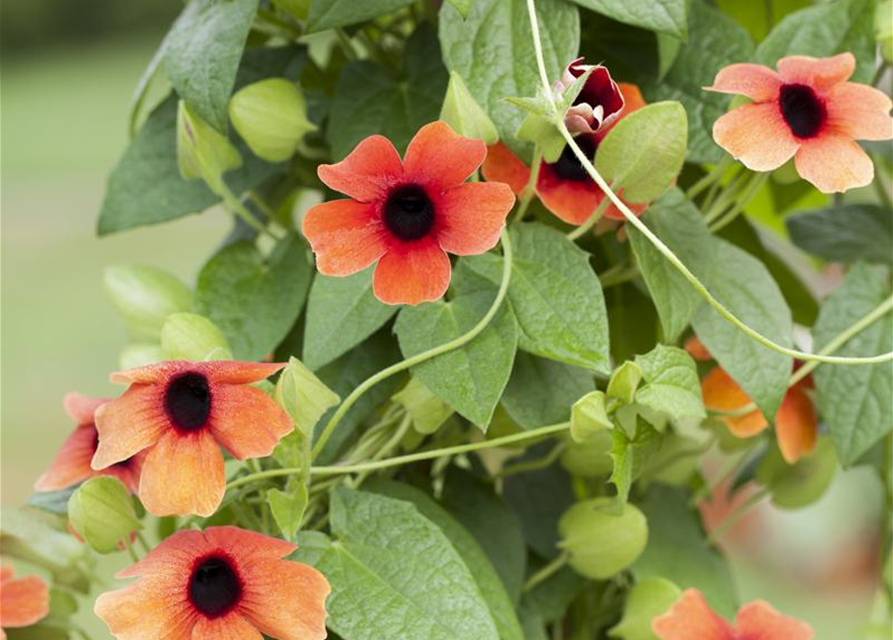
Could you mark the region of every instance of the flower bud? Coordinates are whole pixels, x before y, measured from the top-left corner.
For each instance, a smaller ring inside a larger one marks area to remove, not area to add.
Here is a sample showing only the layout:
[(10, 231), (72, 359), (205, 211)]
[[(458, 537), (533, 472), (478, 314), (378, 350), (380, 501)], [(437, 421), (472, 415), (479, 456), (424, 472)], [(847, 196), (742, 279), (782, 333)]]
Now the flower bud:
[(643, 373), (640, 367), (632, 361), (627, 361), (616, 368), (612, 375), (607, 388), (607, 397), (619, 400), (624, 404), (633, 404), (637, 388), (643, 377)]
[(305, 437), (312, 438), (314, 428), (319, 420), (326, 411), (340, 402), (340, 397), (332, 391), (311, 371), (299, 360), (292, 356), (278, 379), (274, 393), (274, 399), (291, 417), (298, 431)]
[(660, 640), (652, 631), (652, 619), (665, 613), (680, 597), (681, 591), (675, 584), (663, 578), (647, 578), (637, 583), (628, 593), (621, 622), (608, 631), (609, 636), (623, 640)]
[(229, 115), (233, 125), (255, 155), (270, 162), (283, 162), (293, 155), (302, 139), (308, 132), (315, 131), (317, 127), (307, 119), (307, 109), (304, 97), (295, 84), (284, 78), (269, 78), (246, 86), (233, 95), (229, 103)]
[(151, 266), (135, 265), (119, 265), (106, 268), (104, 275), (104, 282), (107, 293), (117, 311), (123, 318), (133, 338), (159, 340), (162, 326), (170, 314), (190, 309), (192, 301), (192, 294), (188, 287), (177, 278), (165, 271)]
[(411, 416), (414, 429), (424, 435), (435, 433), (440, 427), (453, 413), (453, 409), (430, 391), (418, 378), (413, 377), (405, 387), (393, 396), (393, 400), (402, 405)]
[(240, 155), (230, 141), (193, 112), (185, 101), (180, 100), (178, 107), (177, 126), (177, 157), (179, 170), (184, 180), (202, 178), (214, 192), (219, 194), (222, 189), (223, 173), (241, 166), (242, 162)]
[(569, 439), (560, 459), (561, 466), (574, 475), (589, 478), (609, 476), (613, 470), (614, 464), (610, 454), (613, 447), (613, 441), (612, 432), (608, 430), (602, 430), (579, 442)]
[(498, 132), (493, 122), (475, 100), (467, 88), (462, 78), (456, 71), (450, 73), (450, 80), (440, 115), (440, 119), (448, 124), (459, 134), (467, 138), (483, 140), (487, 145), (495, 144), (499, 139)]
[(167, 358), (173, 360), (191, 360), (195, 361), (216, 360), (227, 360), (232, 358), (226, 339), (217, 327), (209, 320), (201, 315), (190, 313), (175, 313), (168, 317), (162, 328), (161, 335), (161, 346)]
[(100, 553), (110, 553), (116, 551), (123, 540), (128, 539), (133, 532), (142, 528), (135, 511), (132, 497), (123, 484), (115, 478), (108, 476), (99, 476), (86, 481), (72, 495), (69, 501), (68, 512), (71, 525), (90, 547)]
[(612, 498), (602, 497), (579, 502), (566, 511), (559, 522), (559, 531), (562, 539), (559, 545), (568, 555), (568, 563), (578, 573), (591, 579), (606, 579), (627, 568), (640, 556), (646, 546), (648, 535), (647, 521), (643, 513), (632, 504), (626, 504), (618, 516), (616, 501)]
[(597, 433), (612, 428), (613, 424), (607, 414), (605, 398), (605, 394), (600, 391), (594, 391), (585, 395), (573, 405), (571, 413), (571, 427), (570, 432), (574, 441), (580, 443)]
[(794, 464), (786, 463), (778, 446), (773, 446), (761, 460), (756, 472), (756, 477), (759, 482), (771, 490), (773, 504), (785, 509), (799, 509), (815, 502), (825, 493), (834, 477), (837, 466), (837, 459), (833, 443), (828, 437), (819, 438), (816, 448), (812, 453), (803, 456)]

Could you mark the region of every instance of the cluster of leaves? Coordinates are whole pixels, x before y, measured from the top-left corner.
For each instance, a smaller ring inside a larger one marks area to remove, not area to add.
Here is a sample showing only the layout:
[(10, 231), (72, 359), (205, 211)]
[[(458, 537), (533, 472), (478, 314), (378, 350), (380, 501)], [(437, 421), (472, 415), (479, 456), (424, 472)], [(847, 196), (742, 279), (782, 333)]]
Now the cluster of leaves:
[[(824, 424), (817, 450), (791, 467), (780, 457), (771, 432), (737, 441), (701, 401), (700, 366), (678, 345), (693, 332), (771, 422), (787, 391), (794, 362), (746, 337), (710, 307), (643, 234), (632, 228), (572, 240), (561, 223), (534, 201), (530, 221), (510, 225), (513, 255), (506, 301), (486, 328), (467, 344), (377, 384), (349, 408), (313, 463), (360, 463), (403, 451), (430, 450), (570, 423), (568, 432), (506, 455), (469, 454), (385, 469), (369, 478), (274, 477), (229, 491), (221, 512), (199, 524), (239, 523), (298, 541), (297, 558), (317, 566), (332, 583), (328, 627), (343, 640), (418, 639), (542, 640), (558, 627), (574, 638), (653, 640), (649, 624), (686, 587), (699, 587), (718, 611), (731, 615), (738, 604), (729, 568), (707, 539), (691, 503), (711, 492), (697, 462), (711, 444), (746, 459), (734, 484), (762, 483), (781, 507), (799, 507), (820, 497), (838, 465), (882, 464), (882, 440), (893, 428), (893, 365), (816, 368), (814, 397)], [(234, 215), (234, 228), (189, 287), (155, 267), (112, 267), (106, 273), (107, 289), (134, 337), (120, 358), (125, 368), (165, 359), (293, 359), (273, 393), (299, 426), (262, 468), (309, 468), (308, 450), (339, 402), (368, 377), (398, 361), (460, 337), (479, 322), (497, 297), (507, 258), (495, 252), (458, 259), (447, 299), (415, 307), (388, 307), (373, 296), (371, 269), (342, 279), (317, 274), (298, 220), (309, 205), (331, 196), (315, 176), (318, 164), (338, 161), (369, 134), (384, 134), (402, 151), (419, 126), (442, 117), (467, 136), (501, 141), (529, 161), (534, 146), (517, 135), (526, 113), (505, 98), (533, 99), (540, 92), (531, 29), (524, 0), (363, 0), (192, 0), (172, 27), (139, 84), (131, 120), (133, 139), (111, 175), (97, 226), (100, 236), (169, 221), (221, 204)], [(546, 72), (555, 79), (578, 54), (604, 62), (619, 79), (638, 84), (652, 106), (607, 138), (596, 159), (599, 171), (637, 201), (654, 201), (642, 220), (737, 317), (782, 346), (793, 347), (796, 325), (818, 351), (889, 297), (892, 229), (888, 187), (879, 177), (880, 205), (867, 196), (833, 202), (780, 171), (768, 179), (740, 217), (712, 230), (690, 188), (723, 156), (710, 131), (729, 99), (702, 91), (720, 68), (737, 61), (773, 62), (786, 55), (855, 52), (858, 82), (872, 80), (878, 43), (889, 60), (890, 29), (875, 27), (875, 0), (839, 0), (814, 6), (807, 0), (772, 0), (759, 7), (731, 0), (537, 0)], [(57, 529), (67, 518), (98, 552), (113, 552), (143, 516), (139, 506), (101, 517), (126, 524), (122, 530), (88, 531), (90, 493), (36, 494), (31, 509), (3, 515), (3, 553), (47, 566), (61, 594), (88, 587), (87, 549)], [(820, 304), (790, 263), (787, 239), (814, 259), (844, 264), (847, 276)], [(887, 315), (839, 347), (838, 355), (869, 356), (893, 350), (893, 320)], [(38, 637), (66, 638), (72, 599), (63, 597)], [(144, 96), (157, 75), (170, 84), (171, 94), (143, 116)], [(191, 523), (166, 517), (156, 523), (159, 539)], [(880, 174), (890, 174), (889, 148), (871, 148)], [(232, 460), (226, 469), (236, 481), (252, 470)]]

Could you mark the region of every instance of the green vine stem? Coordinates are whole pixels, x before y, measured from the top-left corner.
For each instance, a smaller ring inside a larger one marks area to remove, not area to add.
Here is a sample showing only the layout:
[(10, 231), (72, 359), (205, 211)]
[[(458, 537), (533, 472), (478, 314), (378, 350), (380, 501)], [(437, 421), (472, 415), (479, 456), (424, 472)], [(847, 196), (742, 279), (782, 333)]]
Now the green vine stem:
[(567, 238), (573, 241), (581, 237), (592, 229), (597, 223), (604, 213), (610, 203), (609, 198), (603, 198), (599, 204), (587, 220), (581, 225), (567, 234)]
[(498, 292), (489, 310), (473, 328), (466, 333), (448, 342), (405, 359), (375, 374), (356, 387), (340, 405), (324, 428), (312, 451), (312, 459), (316, 459), (339, 423), (346, 413), (367, 390), (387, 378), (428, 360), (461, 347), (477, 337), (489, 324), (498, 312), (507, 293), (512, 271), (513, 255), (510, 237), (507, 228), (502, 228), (501, 241), (504, 261), (502, 278)]
[(744, 502), (721, 522), (709, 537), (708, 541), (714, 544), (723, 538), (742, 518), (771, 493), (769, 488), (765, 487), (754, 494)]
[(526, 593), (532, 591), (538, 585), (543, 582), (563, 568), (567, 563), (569, 558), (567, 552), (564, 552), (534, 574), (524, 583), (522, 591)]
[(519, 222), (523, 220), (536, 193), (536, 187), (543, 159), (543, 154), (541, 148), (537, 145), (534, 150), (533, 160), (531, 166), (529, 179), (522, 192), (519, 201), (519, 205), (517, 213), (515, 217), (515, 222)]

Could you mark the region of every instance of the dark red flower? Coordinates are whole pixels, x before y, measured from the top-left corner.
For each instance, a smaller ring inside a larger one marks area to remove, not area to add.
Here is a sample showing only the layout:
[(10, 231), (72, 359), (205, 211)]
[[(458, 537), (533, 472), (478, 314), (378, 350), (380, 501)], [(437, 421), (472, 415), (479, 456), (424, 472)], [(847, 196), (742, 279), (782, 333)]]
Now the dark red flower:
[(565, 123), (570, 133), (594, 133), (611, 124), (621, 116), (625, 104), (624, 95), (619, 86), (612, 78), (607, 68), (601, 65), (591, 65), (583, 64), (584, 58), (580, 57), (567, 66), (561, 79), (556, 85), (556, 89), (562, 92), (570, 87), (579, 78), (591, 70), (582, 89), (567, 112), (565, 118)]

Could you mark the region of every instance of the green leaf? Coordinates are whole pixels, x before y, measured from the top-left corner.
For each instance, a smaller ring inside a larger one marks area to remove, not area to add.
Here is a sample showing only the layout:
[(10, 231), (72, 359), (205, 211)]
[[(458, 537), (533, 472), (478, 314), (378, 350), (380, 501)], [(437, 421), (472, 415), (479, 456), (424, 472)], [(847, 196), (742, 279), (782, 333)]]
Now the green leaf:
[(621, 3), (610, 0), (573, 0), (579, 5), (607, 16), (619, 22), (632, 25), (653, 31), (669, 34), (683, 40), (687, 39), (686, 0), (625, 0)]
[(687, 140), (687, 123), (685, 110), (679, 102), (661, 102), (636, 110), (618, 122), (599, 145), (595, 160), (596, 168), (615, 190), (623, 189), (625, 199), (634, 203), (649, 202), (664, 193), (679, 174), (685, 157)]
[[(501, 139), (518, 153), (531, 146), (516, 141), (515, 135), (525, 114), (503, 99), (508, 96), (532, 97), (538, 94), (541, 84), (536, 66), (529, 20), (525, 0), (476, 0), (466, 19), (452, 4), (444, 3), (441, 9), (439, 32), (444, 61), (449, 69), (461, 75), (470, 92), (495, 123)], [(538, 0), (536, 5), (547, 75), (552, 82), (559, 78), (565, 66), (577, 56), (580, 38), (579, 15), (575, 6), (563, 0)]]
[(207, 262), (199, 274), (195, 297), (195, 308), (214, 322), (226, 336), (236, 358), (246, 360), (258, 360), (272, 351), (288, 333), (303, 307), (312, 273), (305, 243), (297, 235), (290, 235), (279, 243), (268, 257), (263, 256), (253, 241), (243, 241), (224, 247)]
[(498, 640), (499, 635), (481, 591), (462, 558), (441, 530), (409, 503), (372, 493), (354, 491), (339, 487), (331, 493), (331, 525), (336, 541), (330, 542), (319, 534), (299, 538), (302, 548), (294, 557), (314, 565), (326, 576), (333, 588), (327, 602), (328, 617), (327, 626), (340, 636), (352, 640), (380, 640), (385, 637), (407, 640)]
[(375, 297), (372, 288), (374, 266), (348, 277), (334, 277), (317, 274), (311, 287), (307, 303), (307, 315), (304, 337), (303, 360), (310, 369), (315, 370), (331, 362), (362, 342), (385, 324), (397, 311), (399, 307), (384, 304)]
[(654, 427), (642, 418), (636, 414), (635, 419), (634, 435), (630, 437), (624, 429), (618, 426), (611, 431), (613, 446), (610, 455), (613, 461), (613, 471), (608, 481), (616, 486), (617, 491), (616, 504), (618, 509), (622, 509), (626, 505), (633, 482), (641, 475), (649, 459), (656, 449), (659, 442), (658, 434)]
[[(558, 230), (539, 224), (514, 225), (511, 232), (514, 249), (514, 261), (508, 296), (520, 329), (519, 347), (530, 353), (574, 365), (607, 373), (609, 345), (607, 315), (600, 283), (589, 262), (589, 255)], [(492, 254), (463, 259), (462, 263), (496, 283), (501, 278), (502, 259)]]
[(474, 0), (448, 0), (456, 9), (460, 14), (464, 18), (466, 18), (473, 4)]
[(192, 292), (182, 281), (175, 276), (159, 268), (143, 265), (117, 265), (106, 267), (103, 278), (106, 291), (119, 314), (123, 317), (133, 338), (157, 341), (160, 337), (162, 325), (170, 314), (189, 310), (192, 305)]
[(618, 400), (624, 404), (629, 404), (633, 403), (636, 391), (642, 379), (642, 370), (636, 362), (626, 361), (615, 369), (610, 378), (608, 384), (605, 394), (609, 398)]
[(167, 36), (164, 57), (164, 63), (168, 78), (179, 96), (187, 101), (199, 116), (219, 132), (227, 133), (227, 105), (235, 84), (236, 76), (243, 51), (258, 5), (258, 0), (220, 0), (213, 2), (195, 0), (187, 5)]
[(171, 314), (166, 320), (162, 328), (160, 339), (161, 347), (167, 359), (176, 360), (184, 359), (197, 361), (210, 360), (231, 360), (232, 356), (227, 340), (220, 330), (207, 318), (198, 314), (183, 312)]
[(67, 515), (68, 509), (68, 502), (71, 496), (77, 488), (77, 486), (73, 486), (65, 489), (46, 492), (35, 492), (30, 495), (25, 505), (60, 515)]
[[(518, 329), (512, 312), (504, 303), (496, 316), (476, 338), (464, 346), (412, 367), (412, 373), (432, 391), (459, 413), (485, 431), (510, 376), (518, 341)], [(496, 287), (486, 280), (464, 269), (461, 262), (456, 271), (454, 286), (459, 294), (449, 302), (440, 301), (403, 309), (398, 316), (394, 329), (404, 356), (409, 357), (457, 338), (472, 329), (486, 313), (496, 296)]]
[(764, 457), (760, 460), (756, 470), (756, 480), (762, 485), (771, 490), (773, 504), (783, 509), (801, 509), (815, 502), (824, 495), (836, 474), (838, 463), (833, 442), (830, 438), (820, 437), (814, 451), (799, 458), (793, 465), (785, 460), (778, 446), (772, 446)]
[(875, 0), (839, 0), (839, 1), (806, 8), (789, 15), (776, 25), (756, 50), (756, 61), (772, 67), (782, 57), (793, 55), (806, 55), (816, 57), (825, 57), (844, 52), (853, 52), (857, 61), (857, 68), (852, 80), (856, 82), (869, 82), (874, 74), (876, 45), (874, 36)]
[[(849, 467), (876, 442), (893, 429), (893, 362), (865, 366), (848, 366), (823, 364), (812, 373), (816, 384), (816, 399), (822, 416), (829, 426), (841, 463)], [(886, 283), (867, 266), (859, 263), (851, 269), (841, 285), (825, 299), (820, 309), (819, 317), (813, 330), (814, 350), (818, 352), (839, 334), (880, 305), (890, 294)], [(843, 356), (870, 356), (893, 351), (893, 318), (888, 312), (883, 318), (865, 329), (844, 344), (835, 354)]]
[(516, 357), (512, 375), (504, 392), (502, 403), (507, 412), (518, 424), (527, 429), (558, 423), (569, 419), (571, 405), (594, 388), (593, 376), (584, 369), (530, 355), (526, 353), (519, 353)]
[(774, 25), (778, 21), (794, 11), (813, 5), (812, 0), (767, 0), (761, 3), (743, 3), (738, 0), (717, 0), (717, 6), (749, 30), (754, 39), (758, 42), (764, 39)]
[(836, 262), (850, 263), (862, 260), (873, 263), (890, 264), (893, 259), (893, 217), (889, 209), (869, 204), (845, 204), (840, 206), (800, 213), (786, 218), (785, 222), (792, 242), (801, 249), (824, 260)]
[(700, 382), (695, 362), (687, 352), (679, 348), (661, 345), (657, 345), (650, 353), (641, 356), (637, 356), (635, 362), (641, 369), (645, 383), (636, 393), (636, 402), (658, 412), (666, 414), (673, 420), (679, 420), (683, 418), (702, 418), (706, 417), (701, 394)]
[(469, 92), (461, 76), (453, 70), (450, 75), (446, 96), (440, 114), (440, 119), (448, 124), (459, 134), (467, 138), (483, 140), (488, 145), (494, 144), (500, 139), (494, 124)]
[(333, 29), (366, 21), (381, 15), (388, 14), (411, 4), (413, 0), (364, 0), (360, 2), (353, 0), (312, 0), (306, 26), (307, 33), (319, 32), (328, 29)]
[(714, 121), (726, 112), (729, 101), (729, 96), (704, 91), (703, 86), (710, 86), (719, 70), (732, 63), (747, 61), (752, 57), (754, 45), (747, 31), (719, 10), (711, 6), (704, 0), (692, 0), (688, 13), (689, 41), (681, 47), (670, 69), (660, 81), (651, 80), (643, 84), (643, 93), (650, 102), (661, 100), (676, 100), (682, 103), (688, 116), (688, 161), (697, 163), (716, 162), (723, 156), (723, 151), (713, 142), (712, 129)]
[(659, 533), (650, 537), (644, 553), (632, 567), (632, 572), (638, 582), (648, 578), (665, 578), (681, 588), (698, 588), (717, 612), (728, 618), (732, 617), (738, 608), (738, 600), (729, 566), (718, 552), (709, 546), (702, 530), (697, 512), (690, 509), (688, 494), (662, 485), (655, 485), (640, 506), (647, 518), (650, 530)]
[[(773, 419), (787, 390), (793, 359), (759, 344), (730, 323), (704, 301), (693, 316), (693, 325), (698, 337), (713, 356), (769, 419)], [(742, 321), (755, 330), (785, 347), (792, 347), (792, 322), (791, 313), (777, 285), (762, 262), (737, 247), (718, 239), (717, 256), (709, 286), (714, 296)]]
[(307, 485), (302, 483), (292, 490), (286, 491), (278, 489), (267, 490), (266, 499), (274, 519), (285, 539), (293, 540), (300, 526), (309, 499)]
[(120, 544), (125, 540), (129, 541), (129, 537), (133, 532), (142, 528), (135, 511), (132, 496), (125, 486), (116, 478), (109, 476), (98, 476), (85, 481), (71, 496), (68, 507), (68, 514), (71, 525), (82, 537), (93, 550), (103, 554), (111, 553), (118, 550)]
[(418, 378), (412, 377), (403, 389), (393, 396), (393, 400), (403, 406), (411, 418), (413, 427), (418, 433), (428, 435), (436, 432), (454, 412), (452, 408), (430, 391)]
[(401, 152), (421, 126), (438, 119), (449, 78), (442, 62), (438, 42), (430, 25), (424, 23), (407, 41), (404, 57), (405, 80), (398, 78), (386, 67), (369, 61), (351, 61), (341, 72), (333, 100), (326, 135), (336, 159), (344, 158), (362, 139), (374, 134), (381, 134), (391, 140)]
[(413, 504), (421, 514), (439, 528), (465, 562), (490, 610), (498, 631), (500, 640), (524, 640), (523, 631), (514, 610), (514, 606), (496, 570), (475, 538), (445, 509), (424, 492), (409, 485), (386, 480), (368, 483), (365, 489)]

